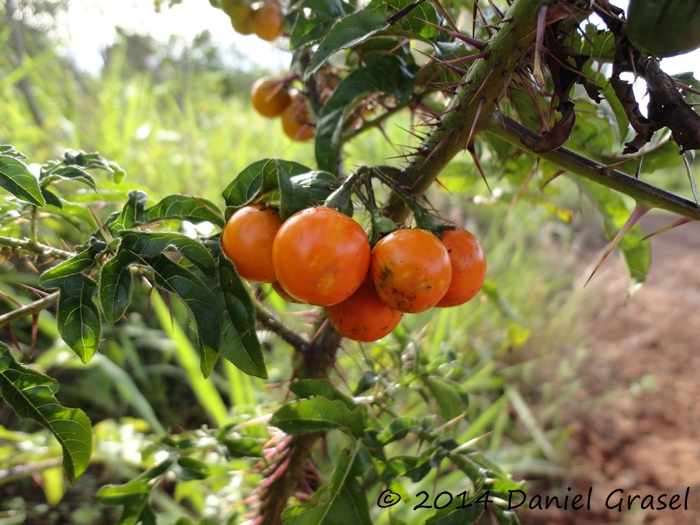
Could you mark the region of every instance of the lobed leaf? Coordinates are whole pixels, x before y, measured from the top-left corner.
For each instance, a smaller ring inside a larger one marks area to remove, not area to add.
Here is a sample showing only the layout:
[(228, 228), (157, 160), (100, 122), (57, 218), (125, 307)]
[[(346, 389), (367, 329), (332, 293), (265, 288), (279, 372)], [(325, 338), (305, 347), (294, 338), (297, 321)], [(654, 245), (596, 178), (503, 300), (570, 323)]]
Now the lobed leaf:
[(100, 304), (107, 322), (114, 324), (122, 317), (131, 301), (133, 286), (133, 277), (130, 270), (131, 265), (139, 259), (132, 251), (120, 250), (103, 266), (100, 273), (99, 294)]
[(238, 208), (248, 204), (266, 194), (279, 189), (279, 169), (282, 168), (287, 176), (292, 177), (309, 173), (313, 170), (298, 163), (279, 159), (263, 159), (250, 165), (237, 175), (222, 193), (228, 207)]
[(214, 274), (216, 270), (216, 264), (210, 252), (205, 248), (201, 242), (181, 234), (165, 232), (150, 232), (134, 230), (124, 230), (119, 232), (121, 239), (122, 246), (126, 249), (143, 256), (148, 257), (157, 255), (166, 251), (170, 248), (174, 248), (187, 259), (204, 273), (210, 275)]
[(258, 339), (255, 327), (255, 308), (251, 299), (234, 266), (228, 258), (221, 254), (219, 256), (218, 277), (224, 304), (221, 310), (224, 314), (224, 320), (221, 327), (221, 338), (219, 350), (220, 354), (245, 373), (251, 375), (265, 379), (268, 377), (260, 343)]
[(9, 350), (4, 344), (0, 343), (0, 394), (20, 418), (32, 419), (51, 432), (59, 442), (63, 450), (63, 467), (70, 482), (74, 484), (86, 469), (89, 464), (92, 451), (92, 435), (90, 421), (82, 410), (66, 408), (60, 405), (54, 395), (58, 389), (58, 384), (54, 379), (19, 364), (14, 360)]
[(89, 186), (94, 190), (96, 190), (96, 185), (93, 177), (83, 169), (74, 165), (64, 166), (54, 169), (47, 173), (41, 178), (40, 183), (42, 188), (46, 187), (50, 184), (54, 182), (71, 180), (83, 183)]
[(206, 199), (198, 197), (177, 194), (173, 194), (166, 197), (150, 208), (144, 210), (145, 218), (144, 223), (149, 223), (169, 219), (186, 220), (194, 223), (208, 221), (222, 228), (225, 224), (222, 214), (217, 205)]
[(202, 373), (206, 378), (210, 374), (218, 355), (217, 350), (220, 340), (222, 321), (221, 312), (211, 306), (218, 304), (216, 294), (192, 271), (179, 265), (163, 254), (154, 255), (149, 257), (138, 254), (134, 254), (144, 266), (150, 266), (154, 273), (154, 278), (156, 286), (179, 297), (184, 303), (195, 322), (199, 341)]

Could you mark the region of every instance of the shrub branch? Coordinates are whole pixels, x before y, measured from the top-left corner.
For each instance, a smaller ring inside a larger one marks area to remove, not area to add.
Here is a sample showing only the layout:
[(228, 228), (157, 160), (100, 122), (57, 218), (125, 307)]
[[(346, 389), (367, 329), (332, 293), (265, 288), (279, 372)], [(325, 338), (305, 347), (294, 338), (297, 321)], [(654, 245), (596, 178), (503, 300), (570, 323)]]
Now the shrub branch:
[[(560, 168), (622, 193), (650, 206), (666, 210), (694, 220), (700, 220), (700, 209), (695, 202), (651, 185), (617, 170), (608, 170), (607, 167), (565, 148), (560, 148), (551, 152), (536, 154), (540, 157), (554, 164)], [(542, 137), (521, 124), (505, 116), (500, 117), (492, 116), (484, 125), (483, 130), (500, 138), (521, 149), (534, 154), (525, 144), (535, 144)]]

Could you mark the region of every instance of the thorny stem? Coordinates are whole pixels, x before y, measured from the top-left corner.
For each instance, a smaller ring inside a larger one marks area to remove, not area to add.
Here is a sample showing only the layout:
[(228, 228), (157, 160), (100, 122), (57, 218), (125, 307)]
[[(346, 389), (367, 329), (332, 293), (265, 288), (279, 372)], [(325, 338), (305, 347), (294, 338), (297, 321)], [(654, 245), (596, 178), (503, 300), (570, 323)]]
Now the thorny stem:
[(0, 327), (3, 327), (30, 315), (33, 315), (49, 307), (58, 300), (61, 292), (55, 292), (30, 304), (0, 316)]
[(255, 300), (254, 304), (256, 311), (256, 319), (266, 328), (279, 336), (283, 340), (299, 351), (305, 351), (309, 345), (308, 341), (288, 328), (288, 327), (276, 319), (274, 315), (261, 303)]
[(70, 259), (74, 254), (70, 252), (42, 244), (31, 239), (25, 240), (16, 239), (4, 236), (0, 236), (0, 246), (6, 246), (15, 249), (27, 251), (35, 254), (58, 259)]
[[(551, 4), (553, 0), (519, 0), (511, 4), (504, 22), (485, 48), (489, 56), (474, 63), (465, 76), (455, 96), (450, 103), (437, 126), (422, 143), (418, 154), (414, 155), (403, 169), (399, 181), (402, 186), (410, 188), (411, 193), (424, 193), (443, 169), (456, 155), (467, 147), (467, 141), (473, 126), (477, 134), (484, 120), (496, 110), (496, 104), (503, 94), (519, 64), (534, 43), (537, 25), (537, 14), (542, 6)], [(408, 210), (397, 196), (392, 196), (387, 209), (389, 217), (400, 222), (406, 217)], [(429, 158), (425, 158), (425, 151), (430, 152)]]
[[(548, 153), (538, 153), (537, 155), (563, 169), (602, 185), (618, 191), (650, 206), (666, 210), (691, 219), (700, 220), (700, 209), (695, 202), (653, 186), (617, 170), (608, 171), (605, 166), (567, 149), (563, 147)], [(493, 116), (483, 125), (483, 130), (500, 138), (523, 150), (531, 152), (522, 141), (538, 140), (541, 136), (506, 116)]]

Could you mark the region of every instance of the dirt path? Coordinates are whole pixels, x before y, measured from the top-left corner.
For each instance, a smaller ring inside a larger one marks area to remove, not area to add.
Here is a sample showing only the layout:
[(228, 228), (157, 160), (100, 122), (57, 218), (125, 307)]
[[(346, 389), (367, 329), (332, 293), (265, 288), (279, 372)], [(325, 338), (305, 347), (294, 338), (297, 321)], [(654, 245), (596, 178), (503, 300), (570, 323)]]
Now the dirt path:
[[(569, 418), (573, 428), (570, 451), (574, 464), (570, 480), (548, 492), (563, 499), (570, 484), (573, 492), (586, 493), (592, 486), (591, 510), (533, 510), (520, 515), (524, 524), (585, 525), (608, 524), (700, 525), (700, 224), (688, 224), (652, 239), (653, 263), (647, 283), (630, 298), (626, 297), (627, 278), (621, 265), (606, 263), (605, 284), (596, 288), (606, 296), (603, 306), (590, 316), (588, 358), (580, 370), (581, 387), (577, 397), (578, 402)], [(660, 509), (659, 495), (666, 493), (665, 502), (669, 506), (673, 494), (680, 493), (680, 510)], [(665, 218), (653, 217), (642, 224), (648, 233), (669, 221)], [(609, 501), (614, 506), (624, 496), (622, 511), (605, 509), (607, 495), (620, 488)], [(639, 493), (634, 510), (627, 510), (627, 497)], [(646, 511), (638, 508), (647, 494)], [(688, 511), (683, 507), (686, 489), (688, 493)], [(649, 507), (652, 498), (656, 511)]]

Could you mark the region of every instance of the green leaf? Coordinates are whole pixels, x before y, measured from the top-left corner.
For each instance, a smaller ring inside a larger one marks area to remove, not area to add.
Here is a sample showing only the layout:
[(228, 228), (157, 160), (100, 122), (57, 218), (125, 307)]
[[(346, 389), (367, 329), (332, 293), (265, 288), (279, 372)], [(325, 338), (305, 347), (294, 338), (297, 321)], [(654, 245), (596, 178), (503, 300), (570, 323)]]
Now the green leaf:
[[(572, 174), (579, 186), (589, 197), (597, 207), (603, 216), (605, 228), (611, 240), (619, 229), (625, 224), (631, 213), (622, 197), (610, 189)], [(633, 280), (640, 283), (644, 282), (649, 272), (651, 261), (651, 243), (647, 240), (643, 240), (645, 234), (640, 225), (636, 224), (624, 237), (620, 242), (618, 246), (622, 253), (627, 264), (630, 275)]]
[(602, 91), (604, 98), (609, 105), (613, 113), (617, 125), (620, 142), (623, 142), (628, 133), (629, 125), (628, 117), (622, 104), (617, 97), (612, 86), (609, 82), (606, 82), (605, 86)]
[[(423, 21), (427, 21), (437, 25), (439, 21), (437, 12), (432, 4), (426, 2), (414, 7), (401, 21), (397, 23), (397, 27), (401, 27), (412, 30), (426, 39), (431, 39), (437, 34), (438, 30)], [(397, 11), (407, 7), (414, 1), (412, 0), (388, 0), (388, 4), (395, 8)]]
[(244, 285), (230, 260), (222, 254), (219, 254), (219, 283), (224, 303), (220, 311), (224, 313), (224, 320), (221, 327), (221, 339), (219, 349), (220, 354), (245, 373), (251, 375), (265, 379), (268, 377), (260, 343), (258, 339), (255, 324), (256, 313), (254, 305)]
[(172, 233), (149, 232), (133, 230), (124, 230), (119, 232), (122, 245), (127, 249), (146, 257), (157, 255), (167, 251), (171, 248), (175, 249), (204, 273), (210, 275), (214, 274), (216, 270), (216, 264), (210, 252), (205, 248), (201, 242), (181, 234)]
[(60, 293), (56, 320), (59, 333), (68, 346), (80, 357), (83, 363), (88, 363), (99, 347), (101, 332), (101, 320), (98, 308), (92, 298), (98, 290), (97, 285), (93, 280), (82, 273), (92, 268), (95, 264), (95, 258), (107, 247), (104, 242), (91, 238), (88, 248), (75, 256), (42, 274), (40, 282), (46, 289), (58, 289)]
[(114, 214), (107, 219), (106, 225), (111, 231), (115, 233), (123, 229), (127, 229), (132, 227), (136, 224), (140, 224), (146, 222), (145, 205), (148, 199), (148, 194), (139, 190), (133, 190), (128, 193), (127, 202), (120, 213)]
[(97, 188), (93, 177), (83, 169), (74, 165), (70, 166), (63, 166), (52, 170), (44, 174), (44, 175), (40, 180), (41, 187), (45, 188), (49, 185), (54, 182), (71, 180), (84, 183), (89, 186), (94, 190)]
[(385, 445), (398, 440), (405, 438), (408, 434), (420, 431), (421, 427), (420, 423), (417, 419), (408, 417), (402, 417), (392, 420), (386, 429), (377, 436), (380, 442)]
[(391, 485), (397, 478), (406, 474), (407, 472), (416, 467), (418, 461), (416, 457), (410, 456), (396, 456), (389, 459), (381, 473), (380, 482), (385, 485)]
[(132, 252), (119, 249), (115, 256), (110, 259), (102, 268), (100, 273), (99, 294), (100, 302), (104, 316), (109, 323), (113, 324), (122, 318), (131, 300), (133, 288), (133, 277), (130, 270), (130, 266), (140, 259)]
[(264, 455), (261, 445), (255, 440), (251, 438), (241, 438), (237, 439), (225, 437), (219, 440), (226, 448), (229, 458), (256, 457), (263, 457)]
[[(331, 483), (318, 491), (311, 503), (304, 505), (289, 508), (283, 512), (282, 517), (286, 525), (330, 525), (345, 524), (368, 525), (372, 524), (366, 495), (358, 479), (362, 474), (358, 457), (360, 448), (356, 446), (350, 453), (344, 451), (338, 461), (332, 476)], [(330, 492), (330, 497), (325, 503), (319, 504), (320, 497), (324, 495)]]
[(289, 434), (300, 434), (333, 429), (339, 429), (346, 430), (356, 437), (360, 435), (364, 428), (364, 420), (360, 407), (351, 411), (341, 400), (331, 401), (323, 397), (315, 397), (315, 398), (292, 402), (282, 406), (273, 414), (270, 424)]
[[(477, 522), (484, 512), (484, 506), (478, 503), (473, 503), (469, 506), (465, 508), (456, 508), (462, 506), (462, 498), (455, 498), (451, 504), (445, 508), (437, 511), (434, 515), (430, 517), (425, 521), (425, 525), (471, 525)], [(444, 505), (448, 500), (448, 498), (443, 496), (443, 500), (438, 500), (439, 505)]]
[(62, 279), (73, 276), (88, 270), (94, 267), (96, 257), (108, 246), (103, 242), (92, 238), (87, 249), (75, 255), (69, 259), (48, 270), (41, 275), (40, 282), (44, 286), (48, 288), (54, 288), (59, 287), (59, 283)]
[(89, 362), (99, 347), (102, 327), (98, 308), (93, 299), (98, 290), (97, 284), (90, 278), (82, 274), (77, 274), (61, 280), (59, 287), (60, 293), (56, 320), (59, 333), (68, 346), (78, 355), (83, 363)]
[(467, 410), (466, 394), (462, 393), (459, 385), (454, 382), (438, 376), (424, 376), (422, 380), (436, 399), (443, 422), (447, 422), (463, 414)]
[(166, 197), (150, 208), (145, 211), (146, 219), (144, 221), (149, 223), (168, 219), (187, 220), (195, 223), (207, 221), (212, 223), (221, 228), (225, 227), (225, 222), (222, 214), (217, 205), (205, 198), (175, 194)]
[(280, 192), (280, 217), (284, 220), (304, 209), (322, 204), (333, 191), (341, 185), (338, 179), (329, 173), (322, 171), (315, 171), (291, 177), (281, 162), (277, 161), (277, 169)]
[(173, 460), (168, 459), (149, 469), (138, 477), (123, 485), (105, 485), (98, 491), (97, 495), (100, 502), (106, 505), (123, 505), (123, 510), (118, 525), (156, 525), (156, 517), (150, 506), (150, 494), (157, 483), (152, 481), (165, 474), (173, 464)]
[(335, 52), (352, 47), (365, 41), (386, 27), (387, 4), (380, 0), (372, 0), (367, 6), (340, 19), (336, 22), (320, 44), (304, 74), (304, 80), (308, 80)]
[(289, 389), (300, 398), (309, 398), (313, 396), (320, 396), (332, 401), (337, 400), (343, 402), (350, 410), (354, 410), (357, 406), (350, 398), (338, 390), (329, 379), (303, 379), (294, 381), (289, 385)]
[(12, 145), (8, 144), (3, 144), (5, 145), (0, 145), (0, 155), (12, 157), (21, 160), (27, 159), (26, 155), (25, 155), (20, 152)]
[(329, 171), (334, 171), (342, 142), (343, 122), (358, 103), (369, 95), (377, 93), (393, 94), (401, 104), (411, 96), (418, 67), (412, 64), (408, 66), (400, 56), (392, 55), (370, 55), (364, 58), (365, 65), (354, 70), (343, 80), (323, 107), (317, 125), (315, 147), (316, 158), (319, 168)]
[(378, 375), (374, 372), (366, 371), (359, 380), (357, 385), (355, 389), (352, 393), (353, 396), (358, 396), (364, 393), (373, 388), (379, 379)]
[(59, 197), (50, 191), (43, 188), (41, 188), (41, 193), (44, 198), (47, 205), (51, 205), (56, 207), (62, 209), (63, 205)]
[(205, 479), (211, 475), (210, 469), (206, 463), (189, 457), (180, 457), (177, 462), (177, 464), (180, 468), (180, 470), (177, 474), (180, 479), (185, 481), (194, 480), (200, 480)]
[(0, 394), (13, 409), (19, 417), (32, 419), (51, 432), (59, 442), (63, 450), (63, 467), (70, 482), (74, 484), (86, 469), (89, 464), (92, 450), (92, 437), (90, 421), (81, 410), (62, 407), (54, 396), (59, 387), (55, 380), (36, 371), (25, 367), (17, 363), (6, 346), (0, 343)]
[(295, 162), (278, 159), (263, 159), (250, 165), (237, 175), (222, 193), (228, 207), (237, 208), (249, 204), (261, 196), (279, 189), (279, 167), (282, 167), (289, 177), (306, 174), (314, 170)]
[[(299, 5), (298, 14), (290, 39), (290, 50), (292, 51), (311, 43), (321, 40), (329, 31), (337, 19), (354, 11), (353, 6), (340, 0), (305, 0)], [(308, 17), (306, 13), (310, 13)]]
[(22, 161), (12, 156), (4, 155), (0, 155), (0, 186), (8, 191), (18, 198), (36, 206), (43, 207), (46, 203), (41, 191), (39, 184), (36, 178)]
[(156, 286), (177, 296), (183, 301), (195, 323), (199, 341), (202, 372), (205, 377), (209, 375), (214, 366), (221, 334), (222, 319), (221, 312), (212, 307), (219, 303), (215, 294), (197, 275), (190, 270), (181, 266), (163, 254), (148, 257), (134, 254), (141, 259), (144, 265), (150, 266), (154, 273), (154, 278)]

